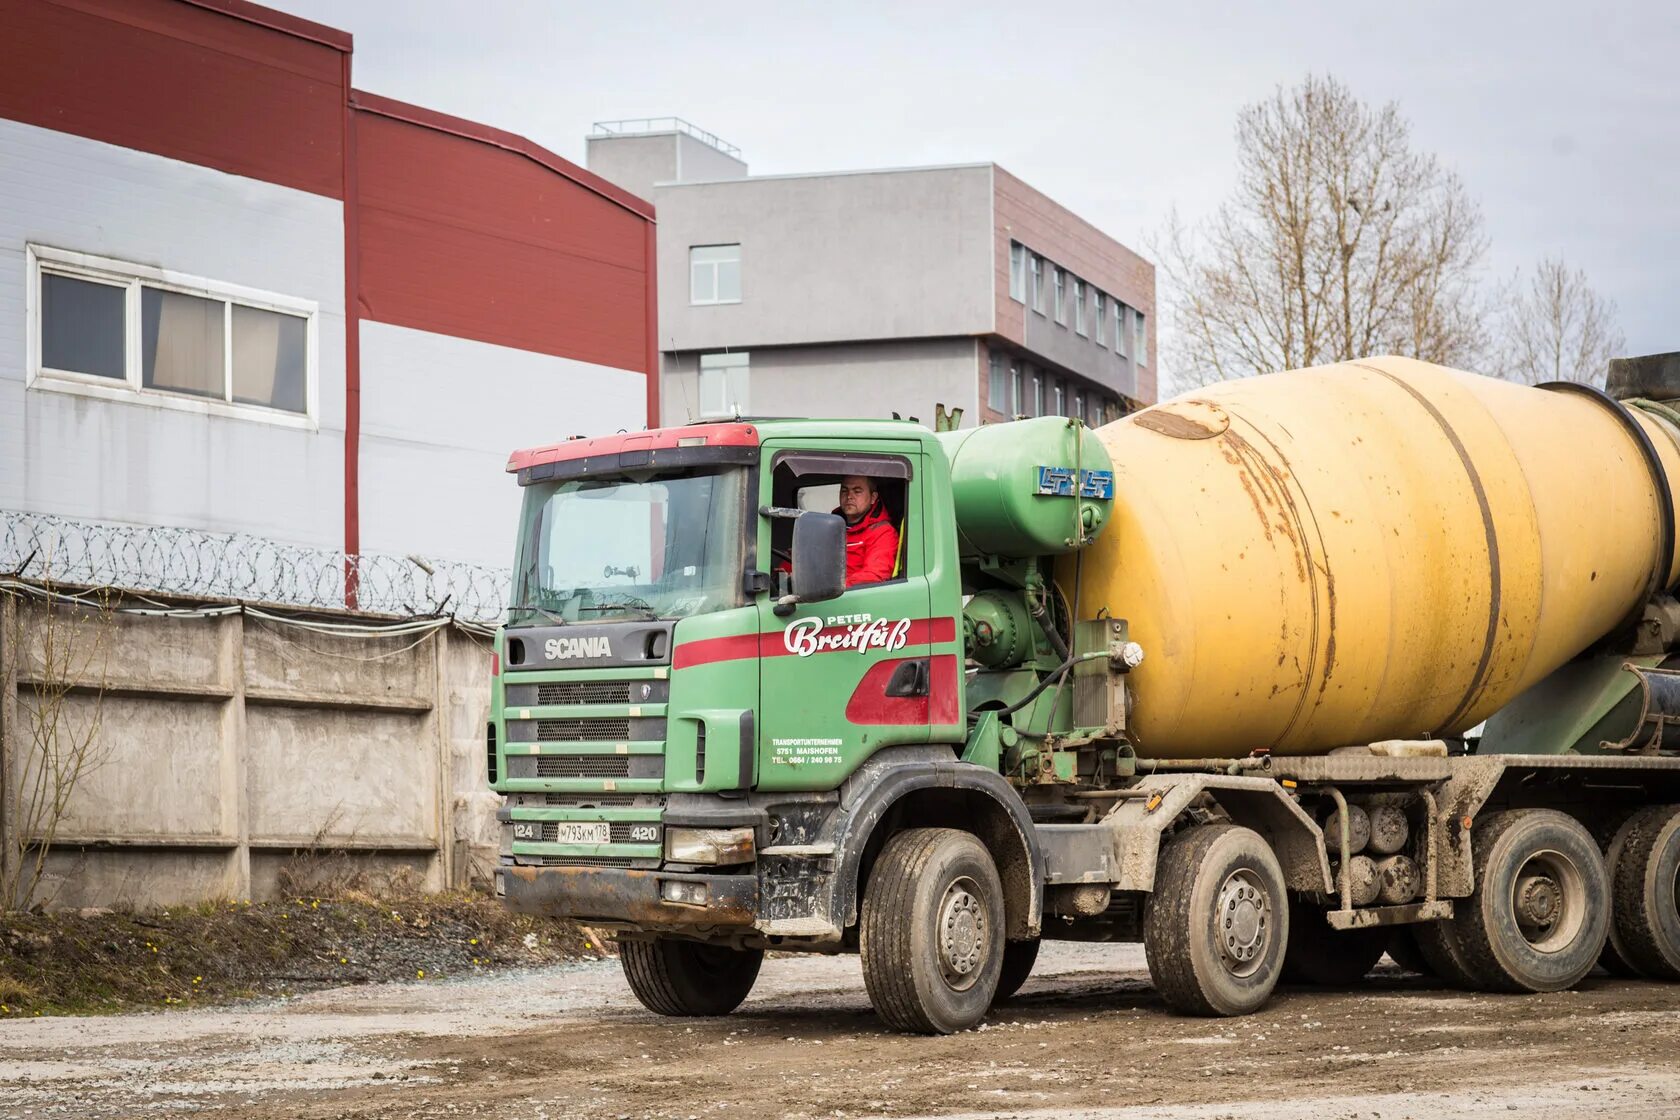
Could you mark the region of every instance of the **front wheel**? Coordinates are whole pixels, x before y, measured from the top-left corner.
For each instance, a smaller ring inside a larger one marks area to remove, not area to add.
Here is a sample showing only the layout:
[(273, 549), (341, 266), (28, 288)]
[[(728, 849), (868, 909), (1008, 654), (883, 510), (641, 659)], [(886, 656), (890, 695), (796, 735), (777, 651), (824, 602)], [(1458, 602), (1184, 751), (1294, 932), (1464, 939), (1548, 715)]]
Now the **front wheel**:
[(1225, 823), (1197, 825), (1172, 838), (1161, 853), (1143, 924), (1146, 957), (1153, 982), (1171, 1008), (1191, 1014), (1225, 1016), (1247, 1014), (1263, 1007), (1279, 979), (1289, 935), (1287, 896), (1279, 862), (1267, 843), (1253, 830)]
[(629, 985), (640, 1002), (651, 1011), (668, 1016), (721, 1016), (732, 1012), (748, 995), (762, 966), (763, 950), (740, 949), (667, 938), (619, 942), (619, 960)]
[(859, 945), (866, 988), (876, 1012), (890, 1028), (916, 1033), (952, 1033), (975, 1025), (990, 1007), (997, 989), (1004, 956), (1004, 911), (1001, 881), (989, 852), (973, 834), (951, 828), (919, 828), (896, 833), (885, 844), (866, 885), (859, 929)]

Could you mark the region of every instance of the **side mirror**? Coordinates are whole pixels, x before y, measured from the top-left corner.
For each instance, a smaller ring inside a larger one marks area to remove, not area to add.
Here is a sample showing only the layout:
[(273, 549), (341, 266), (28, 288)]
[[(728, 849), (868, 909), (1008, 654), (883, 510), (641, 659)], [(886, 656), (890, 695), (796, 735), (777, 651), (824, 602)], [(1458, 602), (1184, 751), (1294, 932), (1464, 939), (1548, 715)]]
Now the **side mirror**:
[(836, 514), (808, 512), (795, 519), (792, 543), (792, 570), (793, 594), (798, 602), (813, 602), (829, 600), (839, 597), (845, 589), (845, 549), (846, 527), (844, 518)]

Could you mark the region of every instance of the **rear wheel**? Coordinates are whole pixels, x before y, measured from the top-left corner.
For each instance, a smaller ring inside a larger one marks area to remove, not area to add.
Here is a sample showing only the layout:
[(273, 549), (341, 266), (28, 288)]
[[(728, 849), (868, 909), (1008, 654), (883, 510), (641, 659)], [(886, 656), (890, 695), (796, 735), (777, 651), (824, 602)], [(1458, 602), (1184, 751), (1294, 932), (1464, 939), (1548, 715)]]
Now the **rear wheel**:
[(1680, 806), (1666, 805), (1648, 807), (1630, 816), (1612, 843), (1612, 921), (1610, 937), (1614, 953), (1637, 973), (1655, 979), (1680, 981)]
[(887, 840), (865, 889), (858, 942), (866, 987), (877, 1014), (893, 1029), (922, 1033), (950, 1033), (968, 1028), (983, 1018), (997, 991), (1005, 951), (1003, 892), (991, 855), (974, 835), (956, 829), (924, 828), (902, 831)]
[(1391, 940), (1392, 932), (1388, 927), (1340, 931), (1328, 925), (1325, 910), (1299, 899), (1291, 899), (1289, 935), (1284, 958), (1282, 978), (1287, 982), (1333, 987), (1350, 986), (1369, 973), (1381, 958)]
[(761, 967), (763, 952), (757, 949), (740, 949), (667, 938), (619, 942), (620, 964), (632, 990), (640, 1002), (651, 1011), (668, 1016), (717, 1016), (731, 1013), (749, 994)]
[(993, 1002), (998, 1002), (1009, 998), (1019, 991), (1031, 974), (1039, 952), (1040, 940), (1036, 938), (1029, 940), (1005, 942), (999, 979)]
[(1171, 1008), (1191, 1014), (1227, 1016), (1252, 1013), (1265, 1003), (1278, 982), (1289, 934), (1288, 906), (1281, 869), (1271, 848), (1252, 830), (1225, 823), (1198, 825), (1175, 836), (1162, 851), (1143, 923), (1146, 956), (1154, 984)]
[[(1453, 922), (1449, 920), (1436, 920), (1416, 924), (1412, 929), (1412, 938), (1430, 974), (1457, 988), (1475, 990), (1479, 985), (1457, 938)], [(1469, 906), (1468, 900), (1460, 900), (1456, 906)]]
[(1610, 895), (1603, 857), (1589, 832), (1575, 819), (1555, 810), (1528, 809), (1498, 812), (1473, 836), (1474, 884), (1471, 896), (1457, 906), (1452, 930), (1478, 987), (1493, 991), (1541, 992), (1565, 990), (1581, 980), (1598, 960), (1608, 934)]

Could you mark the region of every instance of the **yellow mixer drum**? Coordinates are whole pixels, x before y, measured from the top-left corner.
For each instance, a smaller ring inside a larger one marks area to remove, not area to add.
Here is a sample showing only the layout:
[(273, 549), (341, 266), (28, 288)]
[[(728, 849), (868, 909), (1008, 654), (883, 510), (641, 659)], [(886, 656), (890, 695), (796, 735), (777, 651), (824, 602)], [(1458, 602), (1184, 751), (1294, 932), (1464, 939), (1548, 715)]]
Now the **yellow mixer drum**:
[(1080, 561), (1080, 614), (1124, 617), (1147, 658), (1132, 674), (1136, 747), (1146, 757), (1232, 757), (1263, 749), (1282, 754), (1312, 754), (1346, 744), (1459, 732), (1474, 725), (1627, 619), (1651, 592), (1675, 583), (1671, 481), (1680, 481), (1680, 432), (1663, 419), (1592, 394), (1526, 387), (1408, 359), (1382, 357), (1219, 384), (1143, 411), (1098, 430), (1116, 471), (1111, 522)]

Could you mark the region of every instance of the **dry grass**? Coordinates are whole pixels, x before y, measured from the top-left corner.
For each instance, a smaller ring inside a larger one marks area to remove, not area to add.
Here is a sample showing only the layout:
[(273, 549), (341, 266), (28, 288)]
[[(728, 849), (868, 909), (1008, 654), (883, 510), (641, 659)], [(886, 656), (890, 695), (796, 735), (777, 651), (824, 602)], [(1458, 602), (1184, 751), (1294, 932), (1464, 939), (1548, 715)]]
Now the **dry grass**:
[[(433, 980), (499, 968), (542, 965), (607, 954), (599, 939), (569, 922), (511, 914), (496, 900), (475, 892), (425, 894), (399, 884), (346, 883), (336, 892), (297, 893), (269, 902), (226, 900), (148, 913), (0, 913), (0, 1017), (103, 1012), (212, 1003), (259, 995), (277, 995), (322, 987), (393, 980)], [(294, 888), (300, 877), (281, 880)]]

